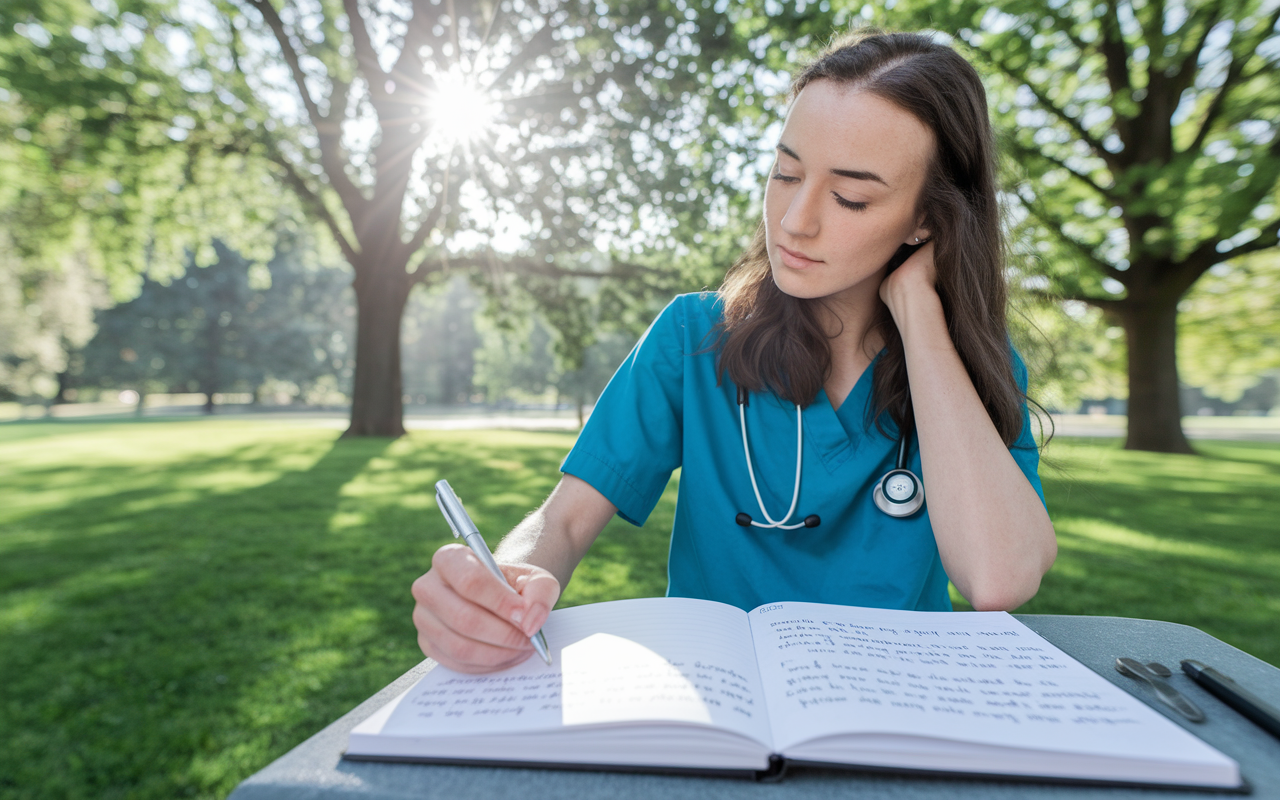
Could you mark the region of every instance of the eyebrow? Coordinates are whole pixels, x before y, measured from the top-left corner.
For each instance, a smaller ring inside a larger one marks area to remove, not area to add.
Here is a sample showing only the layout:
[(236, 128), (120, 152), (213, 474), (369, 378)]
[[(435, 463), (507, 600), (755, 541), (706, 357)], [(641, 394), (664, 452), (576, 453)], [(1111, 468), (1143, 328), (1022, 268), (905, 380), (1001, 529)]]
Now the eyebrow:
[[(880, 183), (888, 187), (888, 183), (880, 176), (873, 172), (862, 170), (850, 170), (834, 168), (830, 170), (831, 174), (852, 179), (876, 182)], [(790, 157), (798, 161), (802, 159), (791, 149), (784, 144), (780, 143), (776, 147), (777, 150)]]

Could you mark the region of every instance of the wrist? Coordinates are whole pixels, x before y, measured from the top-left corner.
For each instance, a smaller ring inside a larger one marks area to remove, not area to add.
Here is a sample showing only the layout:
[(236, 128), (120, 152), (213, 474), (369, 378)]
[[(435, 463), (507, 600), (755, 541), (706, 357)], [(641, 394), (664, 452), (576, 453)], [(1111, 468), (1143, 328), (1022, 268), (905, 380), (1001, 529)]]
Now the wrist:
[(940, 298), (933, 284), (922, 280), (918, 280), (895, 285), (889, 295), (887, 304), (895, 323), (905, 340), (917, 333), (932, 329), (941, 329), (946, 335), (946, 321)]

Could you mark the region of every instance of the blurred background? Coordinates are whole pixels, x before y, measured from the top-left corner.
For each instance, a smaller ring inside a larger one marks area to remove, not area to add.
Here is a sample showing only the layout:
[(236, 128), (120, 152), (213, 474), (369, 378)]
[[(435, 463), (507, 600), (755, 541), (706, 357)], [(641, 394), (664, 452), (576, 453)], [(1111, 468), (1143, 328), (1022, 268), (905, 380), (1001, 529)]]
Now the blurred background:
[(1269, 415), (1280, 399), (1280, 276), (1276, 246), (1279, 99), (1275, 2), (830, 2), (408, 2), (368, 5), (355, 21), (339, 3), (251, 0), (11, 0), (0, 13), (0, 414), (12, 417), (157, 410), (349, 408), (349, 434), (399, 435), (405, 407), (414, 412), (522, 406), (582, 412), (654, 314), (675, 292), (714, 289), (754, 228), (791, 69), (839, 32), (865, 25), (935, 30), (983, 72), (1002, 146), (1015, 340), (1034, 367), (1034, 398), (1053, 412), (1129, 415), (1129, 448), (1186, 452), (1182, 415)]
[[(1190, 624), (1279, 665), (1280, 485), (1280, 0), (598, 0), (4, 0), (0, 5), (0, 732), (0, 797), (222, 798), (240, 782), (419, 662), (407, 589), (450, 535), (430, 496), (433, 482), (447, 476), (492, 542), (543, 501), (593, 400), (657, 312), (677, 293), (715, 289), (754, 231), (792, 70), (838, 34), (865, 26), (926, 31), (957, 48), (983, 75), (1001, 152), (1013, 339), (1031, 369), (1031, 398), (1051, 413), (1040, 470), (1060, 557), (1024, 613), (1133, 616)], [(575, 574), (561, 605), (663, 594), (678, 472), (643, 528), (611, 521)]]

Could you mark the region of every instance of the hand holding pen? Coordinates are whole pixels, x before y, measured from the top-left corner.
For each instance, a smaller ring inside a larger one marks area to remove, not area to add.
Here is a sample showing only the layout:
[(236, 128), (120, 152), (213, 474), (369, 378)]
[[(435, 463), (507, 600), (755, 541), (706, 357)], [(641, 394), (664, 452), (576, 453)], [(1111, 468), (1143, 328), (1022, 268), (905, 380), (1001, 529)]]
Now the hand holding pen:
[(444, 480), (437, 483), (437, 500), (454, 533), (468, 541), (468, 547), (453, 543), (438, 550), (432, 560), (432, 569), (415, 581), (412, 589), (415, 600), (414, 619), (423, 653), (454, 670), (473, 673), (496, 671), (522, 662), (545, 643), (538, 632), (561, 592), (558, 580), (544, 568), (522, 564), (496, 565), (465, 510)]

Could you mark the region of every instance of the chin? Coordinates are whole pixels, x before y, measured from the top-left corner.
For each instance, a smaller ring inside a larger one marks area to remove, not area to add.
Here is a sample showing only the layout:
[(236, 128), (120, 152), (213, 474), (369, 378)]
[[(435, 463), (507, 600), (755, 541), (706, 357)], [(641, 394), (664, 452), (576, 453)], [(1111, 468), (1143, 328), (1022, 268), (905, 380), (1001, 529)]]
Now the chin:
[(785, 268), (781, 270), (774, 268), (771, 272), (774, 283), (784, 294), (797, 299), (811, 300), (826, 297), (839, 290), (832, 287), (821, 281), (812, 279), (817, 277), (800, 274), (793, 270), (789, 270)]
[(771, 275), (775, 284), (784, 294), (799, 299), (814, 299), (823, 297), (830, 293), (827, 287), (822, 286), (816, 281), (805, 279), (811, 277), (785, 267), (780, 267), (771, 263)]

